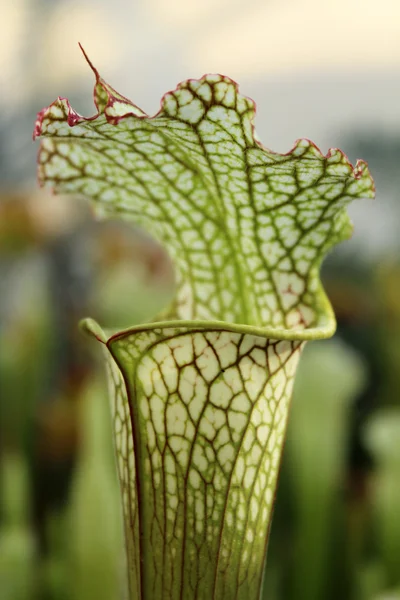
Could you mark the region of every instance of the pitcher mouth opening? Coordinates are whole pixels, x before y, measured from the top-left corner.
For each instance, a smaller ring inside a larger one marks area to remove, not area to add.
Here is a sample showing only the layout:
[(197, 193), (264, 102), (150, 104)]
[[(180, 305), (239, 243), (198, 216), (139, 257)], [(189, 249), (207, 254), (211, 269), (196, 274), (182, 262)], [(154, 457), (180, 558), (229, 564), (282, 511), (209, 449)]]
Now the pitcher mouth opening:
[(310, 341), (330, 338), (336, 332), (336, 322), (332, 308), (329, 304), (324, 314), (319, 316), (318, 324), (311, 327), (294, 329), (280, 327), (256, 326), (216, 320), (174, 320), (150, 322), (133, 326), (117, 331), (109, 329), (105, 330), (94, 320), (90, 318), (83, 319), (80, 323), (80, 329), (107, 346), (119, 339), (146, 331), (162, 330), (164, 332), (169, 329), (175, 331), (180, 330), (188, 332), (217, 331), (222, 331), (245, 334), (276, 340)]

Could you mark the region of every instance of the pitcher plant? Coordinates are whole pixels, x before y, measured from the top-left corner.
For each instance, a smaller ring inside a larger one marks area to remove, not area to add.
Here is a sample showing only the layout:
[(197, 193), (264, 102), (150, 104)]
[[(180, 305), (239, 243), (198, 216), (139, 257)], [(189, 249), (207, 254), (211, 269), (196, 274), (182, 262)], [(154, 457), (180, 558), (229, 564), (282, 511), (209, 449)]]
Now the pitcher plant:
[(108, 85), (86, 57), (96, 79), (94, 96), (97, 113), (89, 119), (78, 114), (63, 97), (38, 114), (34, 135), (42, 137), (38, 157), (39, 182), (59, 193), (81, 194), (91, 199), (97, 216), (116, 217), (139, 224), (165, 247), (175, 267), (176, 289), (173, 302), (150, 322), (116, 333), (105, 332), (89, 318), (83, 326), (103, 344), (107, 356), (116, 451), (122, 499), (129, 578), (130, 600), (255, 600), (260, 597), (268, 536), (295, 372), (305, 341), (331, 337), (335, 329), (334, 314), (318, 277), (321, 263), (329, 248), (350, 236), (352, 228), (345, 206), (353, 199), (374, 197), (374, 185), (366, 164), (359, 160), (354, 168), (342, 152), (332, 148), (325, 157), (312, 142), (301, 138), (287, 154), (275, 153), (262, 145), (254, 130), (255, 103), (239, 93), (237, 84), (226, 76), (213, 75), (187, 80), (163, 97), (159, 112), (152, 118)]

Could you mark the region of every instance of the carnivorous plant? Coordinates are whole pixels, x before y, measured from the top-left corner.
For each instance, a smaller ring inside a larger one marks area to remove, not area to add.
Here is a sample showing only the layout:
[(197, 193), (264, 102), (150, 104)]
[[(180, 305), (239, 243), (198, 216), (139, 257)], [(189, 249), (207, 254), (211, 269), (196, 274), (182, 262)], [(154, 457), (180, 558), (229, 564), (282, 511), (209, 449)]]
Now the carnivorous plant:
[(305, 341), (330, 337), (335, 329), (334, 315), (319, 278), (320, 265), (328, 249), (351, 235), (351, 226), (345, 207), (352, 199), (373, 197), (374, 186), (366, 164), (360, 160), (354, 168), (342, 152), (332, 148), (325, 157), (313, 143), (301, 138), (287, 155), (270, 151), (259, 142), (253, 127), (255, 103), (239, 93), (236, 83), (220, 74), (185, 81), (163, 97), (159, 112), (151, 118), (106, 83), (88, 60), (96, 78), (94, 97), (97, 113), (89, 119), (78, 114), (63, 97), (39, 113), (34, 134), (42, 138), (38, 158), (39, 181), (57, 192), (80, 194), (91, 198), (97, 215), (119, 217), (139, 224), (166, 248), (175, 266), (176, 290), (173, 302), (150, 322), (116, 333), (106, 333), (90, 319), (84, 327), (103, 343), (108, 359), (117, 460), (121, 486), (131, 599), (180, 600), (186, 599), (251, 600), (259, 598), (269, 530), (294, 376)]

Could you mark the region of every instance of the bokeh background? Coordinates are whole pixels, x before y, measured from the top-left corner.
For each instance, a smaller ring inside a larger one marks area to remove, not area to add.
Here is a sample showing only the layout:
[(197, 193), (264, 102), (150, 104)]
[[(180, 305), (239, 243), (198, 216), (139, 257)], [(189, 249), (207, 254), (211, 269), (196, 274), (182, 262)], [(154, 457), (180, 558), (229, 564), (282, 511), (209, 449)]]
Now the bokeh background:
[(92, 76), (77, 46), (80, 41), (106, 80), (150, 114), (156, 113), (161, 95), (184, 79), (218, 71), (237, 80), (243, 93), (257, 100), (257, 133), (266, 146), (285, 153), (299, 136), (311, 139), (325, 152), (331, 147), (341, 147), (353, 162), (359, 157), (368, 161), (377, 185), (377, 200), (358, 202), (349, 209), (356, 227), (353, 239), (334, 251), (323, 267), (323, 278), (338, 317), (338, 333), (332, 341), (309, 344), (298, 375), (275, 513), (264, 585), (265, 600), (394, 600), (400, 598), (400, 8), (398, 0), (61, 0), (15, 0), (1, 3), (0, 76), (0, 600), (120, 600), (124, 582), (124, 554), (108, 406), (98, 348), (82, 336), (77, 327), (79, 319), (90, 314), (106, 326), (124, 327), (151, 318), (173, 293), (173, 273), (167, 257), (145, 234), (115, 222), (96, 223), (84, 199), (55, 197), (37, 189), (35, 178), (36, 145), (30, 139), (36, 112), (59, 96), (67, 96), (79, 113), (92, 114)]

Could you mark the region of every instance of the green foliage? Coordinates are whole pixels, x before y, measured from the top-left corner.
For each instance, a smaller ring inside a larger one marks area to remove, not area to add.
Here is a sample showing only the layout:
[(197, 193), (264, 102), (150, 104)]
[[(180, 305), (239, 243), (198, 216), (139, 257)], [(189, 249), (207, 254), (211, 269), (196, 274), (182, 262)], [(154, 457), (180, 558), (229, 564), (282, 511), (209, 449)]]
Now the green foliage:
[(382, 409), (377, 413), (368, 425), (365, 432), (367, 444), (379, 466), (379, 470), (373, 483), (372, 499), (373, 509), (376, 514), (376, 531), (380, 550), (389, 585), (394, 585), (399, 582), (400, 564), (400, 523), (398, 518), (400, 502), (400, 407)]
[[(288, 439), (288, 450), (292, 472), (292, 489), (297, 527), (295, 535), (296, 541), (293, 551), (293, 565), (290, 589), (290, 599), (305, 598), (309, 600), (329, 599), (328, 575), (331, 552), (324, 540), (334, 540), (338, 517), (337, 510), (338, 490), (345, 477), (346, 451), (349, 439), (350, 403), (362, 390), (365, 384), (365, 375), (360, 359), (341, 342), (313, 344), (305, 354), (295, 387)], [(336, 593), (340, 597), (340, 586)]]

